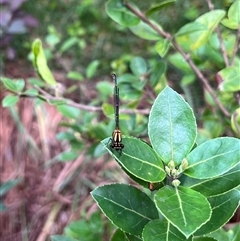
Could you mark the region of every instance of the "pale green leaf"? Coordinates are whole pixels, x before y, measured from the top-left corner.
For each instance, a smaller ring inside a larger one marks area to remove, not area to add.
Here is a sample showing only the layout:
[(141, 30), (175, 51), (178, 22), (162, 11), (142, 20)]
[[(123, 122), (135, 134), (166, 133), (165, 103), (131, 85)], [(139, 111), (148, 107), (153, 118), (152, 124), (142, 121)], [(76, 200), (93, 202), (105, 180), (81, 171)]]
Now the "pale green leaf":
[(34, 66), (35, 66), (40, 77), (48, 84), (52, 86), (56, 86), (57, 83), (56, 82), (54, 77), (47, 64), (47, 61), (45, 56), (44, 51), (42, 47), (42, 43), (40, 39), (37, 39), (33, 42), (32, 47), (32, 51), (34, 55)]
[(17, 96), (9, 95), (5, 97), (4, 98), (2, 101), (2, 106), (5, 107), (9, 107), (13, 106), (19, 101), (19, 97)]

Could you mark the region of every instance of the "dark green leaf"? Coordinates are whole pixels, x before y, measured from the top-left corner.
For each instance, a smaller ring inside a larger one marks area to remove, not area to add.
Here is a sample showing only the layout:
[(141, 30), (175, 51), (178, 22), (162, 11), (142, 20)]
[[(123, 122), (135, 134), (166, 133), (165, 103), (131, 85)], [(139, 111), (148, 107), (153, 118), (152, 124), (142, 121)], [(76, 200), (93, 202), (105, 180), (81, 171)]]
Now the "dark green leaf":
[(213, 213), (212, 211), (211, 219), (200, 228), (195, 234), (198, 236), (213, 232), (214, 231), (218, 229), (228, 222), (238, 207), (240, 203), (239, 204), (240, 196), (240, 191), (236, 190), (232, 190), (228, 192), (220, 195), (209, 198), (208, 199), (209, 202), (211, 206)]
[(146, 74), (147, 70), (147, 66), (145, 60), (143, 58), (139, 57), (135, 57), (131, 60), (130, 65), (131, 71), (132, 71), (134, 75), (139, 77), (144, 74)]
[(178, 229), (188, 238), (192, 234), (211, 218), (211, 211), (210, 204), (204, 196), (197, 192), (188, 188), (180, 186), (177, 188), (166, 186), (157, 191), (154, 197), (155, 202), (157, 207), (164, 217), (174, 225)]
[(232, 169), (228, 172), (223, 174), (223, 175), (210, 179), (194, 179), (187, 176), (185, 176), (185, 178), (181, 183), (182, 185), (187, 186), (194, 190), (199, 192), (205, 196), (208, 197), (218, 195), (226, 192), (235, 188), (240, 185), (240, 177), (239, 179), (240, 173), (240, 164), (237, 165), (237, 166)]
[(126, 237), (125, 233), (119, 229), (117, 229), (113, 235), (111, 239), (111, 241), (129, 241)]
[(147, 10), (146, 14), (148, 17), (152, 15), (153, 13), (157, 12), (171, 4), (177, 0), (164, 0), (166, 1), (162, 1), (162, 2), (152, 6), (151, 8)]
[(191, 241), (192, 239), (191, 237), (188, 239), (175, 227), (170, 224), (167, 220), (152, 220), (146, 225), (143, 231), (143, 237), (144, 241), (155, 241), (159, 240), (164, 241)]
[(207, 237), (211, 237), (215, 239), (213, 240), (222, 241), (239, 241), (237, 240), (233, 240), (231, 237), (230, 239), (226, 231), (222, 228), (219, 229), (209, 234), (206, 234)]
[(123, 184), (110, 184), (94, 189), (91, 194), (104, 214), (111, 220), (111, 222), (121, 229), (125, 232), (135, 235), (141, 235), (144, 227), (148, 222), (154, 219), (158, 219), (158, 213), (156, 208), (154, 204), (148, 196), (144, 193), (138, 189), (132, 186)]
[(123, 26), (127, 27), (131, 26), (136, 25), (140, 22), (139, 18), (138, 18), (130, 11), (124, 6), (122, 1), (120, 0), (111, 0), (107, 2), (106, 7), (106, 11), (109, 16), (110, 17), (119, 24)]
[(196, 123), (194, 115), (192, 110), (182, 97), (170, 88), (166, 87), (158, 96), (155, 101), (150, 112), (148, 128), (150, 140), (153, 147), (160, 156), (165, 164), (172, 160), (178, 165), (192, 148), (195, 142), (196, 136)]
[(121, 154), (116, 151), (111, 149), (108, 143), (109, 139), (108, 138), (102, 141), (103, 145), (109, 152), (120, 164), (125, 169), (133, 175), (142, 180), (149, 182), (160, 182), (164, 179), (166, 175), (164, 170), (162, 161), (152, 148), (147, 144), (139, 139), (130, 137), (124, 137), (122, 141), (124, 145), (124, 149), (123, 149)]
[(19, 101), (19, 97), (17, 96), (9, 95), (5, 97), (4, 98), (2, 101), (2, 106), (5, 107), (9, 107), (13, 106)]
[(199, 179), (204, 179), (216, 177), (223, 174), (227, 172), (235, 166), (239, 162), (240, 148), (240, 140), (235, 138), (229, 137), (223, 137), (207, 141), (195, 148), (186, 158), (188, 162), (188, 167), (184, 173), (189, 176)]

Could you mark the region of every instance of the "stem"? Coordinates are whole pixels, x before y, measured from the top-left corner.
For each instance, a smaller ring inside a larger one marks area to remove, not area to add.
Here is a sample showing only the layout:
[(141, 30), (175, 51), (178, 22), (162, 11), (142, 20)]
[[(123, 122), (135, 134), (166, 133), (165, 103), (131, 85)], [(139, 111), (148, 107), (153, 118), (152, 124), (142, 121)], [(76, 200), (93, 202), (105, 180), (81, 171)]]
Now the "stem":
[[(229, 62), (226, 49), (224, 44), (223, 41), (220, 30), (219, 26), (216, 27), (216, 32), (219, 40), (221, 52), (222, 52), (223, 57), (225, 64), (228, 68), (229, 65)], [(215, 10), (214, 9), (214, 6), (212, 2), (210, 1), (212, 0), (206, 0), (207, 3), (210, 10), (211, 11)]]
[(165, 38), (167, 38), (178, 52), (183, 56), (185, 60), (190, 66), (206, 89), (212, 97), (225, 116), (230, 117), (230, 116), (229, 112), (225, 108), (219, 100), (215, 94), (213, 89), (212, 88), (209, 84), (207, 79), (206, 79), (202, 73), (191, 59), (189, 55), (185, 53), (183, 49), (174, 41), (174, 37), (170, 34), (159, 28), (159, 26), (150, 21), (148, 18), (146, 18), (145, 14), (133, 7), (130, 3), (126, 2), (124, 2), (125, 6), (138, 17), (144, 22), (157, 32), (157, 33)]

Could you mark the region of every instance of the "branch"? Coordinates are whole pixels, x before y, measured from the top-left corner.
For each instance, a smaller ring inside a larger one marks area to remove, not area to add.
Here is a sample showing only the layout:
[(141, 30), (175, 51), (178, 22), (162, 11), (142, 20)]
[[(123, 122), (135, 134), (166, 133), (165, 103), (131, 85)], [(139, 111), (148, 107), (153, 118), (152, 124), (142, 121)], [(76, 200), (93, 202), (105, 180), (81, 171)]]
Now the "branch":
[[(59, 97), (55, 97), (51, 95), (42, 89), (36, 86), (34, 87), (41, 93), (42, 93), (46, 100), (51, 101), (57, 101), (62, 102), (67, 105), (80, 109), (92, 112), (98, 112), (102, 111), (102, 108), (100, 107), (90, 106), (77, 103), (71, 100)], [(131, 114), (140, 114), (147, 115), (151, 112), (150, 111), (149, 109), (121, 109), (120, 113)]]
[[(216, 27), (216, 32), (219, 40), (221, 52), (222, 52), (223, 57), (225, 64), (228, 68), (229, 65), (229, 62), (226, 49), (224, 44), (223, 41), (220, 30), (219, 26)], [(211, 11), (215, 10), (214, 9), (214, 6), (212, 2), (210, 1), (212, 0), (206, 0), (207, 3), (210, 10)]]
[(237, 35), (235, 44), (232, 58), (231, 63), (231, 65), (233, 65), (235, 57), (238, 51), (240, 43), (240, 27), (237, 32)]
[(183, 56), (185, 60), (190, 66), (206, 89), (212, 97), (225, 116), (230, 117), (230, 116), (229, 112), (225, 108), (219, 100), (215, 94), (214, 91), (209, 84), (207, 79), (204, 77), (202, 73), (191, 59), (189, 55), (185, 53), (183, 49), (174, 41), (174, 37), (170, 34), (159, 28), (159, 26), (150, 21), (148, 18), (146, 18), (145, 14), (138, 10), (129, 3), (128, 2), (124, 2), (125, 6), (138, 17), (144, 22), (157, 32), (157, 33), (165, 38), (167, 38), (178, 52)]

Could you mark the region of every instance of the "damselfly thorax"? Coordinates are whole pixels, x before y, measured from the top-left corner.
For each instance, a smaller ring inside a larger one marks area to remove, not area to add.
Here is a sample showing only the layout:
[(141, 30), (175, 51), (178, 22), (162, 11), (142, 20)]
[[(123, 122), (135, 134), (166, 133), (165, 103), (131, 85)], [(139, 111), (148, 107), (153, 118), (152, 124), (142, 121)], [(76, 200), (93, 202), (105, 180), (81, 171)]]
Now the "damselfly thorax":
[(122, 135), (120, 130), (119, 129), (115, 129), (112, 134), (112, 137), (111, 148), (113, 148), (118, 151), (120, 151), (124, 148), (124, 144), (120, 142), (122, 142)]

